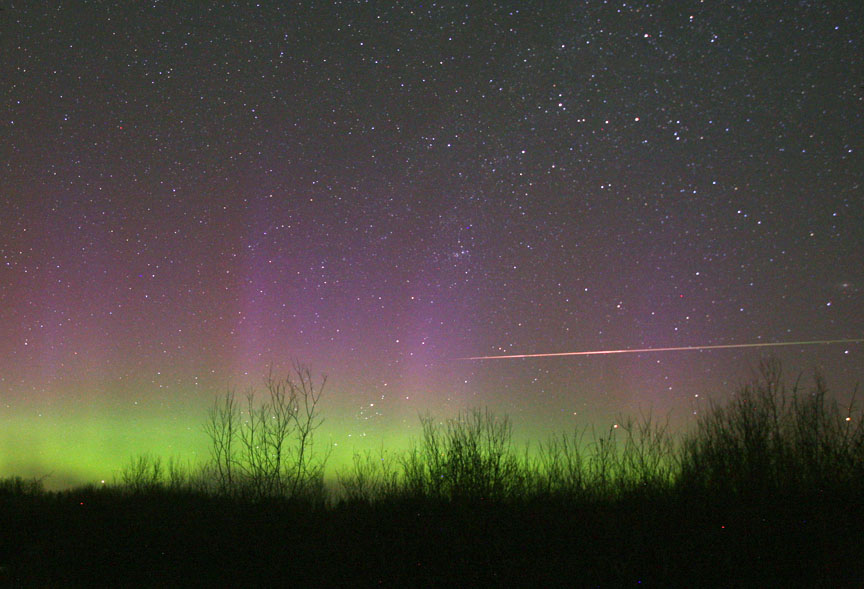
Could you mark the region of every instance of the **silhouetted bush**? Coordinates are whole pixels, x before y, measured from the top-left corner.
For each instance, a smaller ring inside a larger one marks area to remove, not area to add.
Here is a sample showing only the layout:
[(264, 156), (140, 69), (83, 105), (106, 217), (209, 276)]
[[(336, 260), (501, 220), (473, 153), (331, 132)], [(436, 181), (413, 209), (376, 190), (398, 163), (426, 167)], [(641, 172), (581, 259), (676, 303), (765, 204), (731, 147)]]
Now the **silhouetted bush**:
[(26, 479), (19, 476), (14, 476), (3, 479), (0, 479), (0, 496), (34, 496), (44, 493), (44, 479), (47, 477)]
[(126, 489), (134, 493), (145, 493), (160, 489), (164, 484), (164, 474), (160, 457), (153, 457), (147, 454), (143, 454), (132, 458), (126, 467), (121, 470), (121, 482)]
[(767, 360), (760, 365), (760, 377), (741, 387), (726, 405), (712, 404), (708, 412), (699, 418), (694, 432), (684, 438), (680, 454), (679, 484), (685, 488), (697, 487), (724, 496), (768, 496), (822, 492), (827, 489), (860, 488), (864, 479), (864, 416), (854, 405), (854, 395), (848, 407), (841, 409), (836, 400), (829, 400), (827, 386), (821, 375), (816, 374), (812, 390), (804, 391), (797, 380), (790, 390), (784, 382), (780, 364), (775, 360)]
[(404, 491), (410, 495), (440, 499), (505, 499), (520, 495), (524, 488), (524, 468), (512, 450), (512, 425), (508, 417), (498, 418), (487, 410), (471, 409), (441, 423), (429, 415), (421, 417), (422, 439), (402, 459)]
[(633, 492), (645, 493), (667, 490), (675, 480), (677, 461), (675, 441), (669, 432), (667, 423), (657, 424), (650, 413), (637, 421), (629, 417), (621, 417), (602, 436), (592, 430), (591, 442), (584, 442), (587, 429), (575, 430), (568, 434), (552, 435), (547, 441), (540, 444), (535, 467), (531, 470), (534, 474), (535, 492), (579, 499), (609, 499)]
[(388, 452), (382, 447), (377, 456), (370, 451), (363, 453), (355, 453), (352, 458), (352, 468), (337, 472), (336, 476), (342, 499), (352, 503), (361, 502), (384, 501), (402, 494), (402, 483), (403, 479), (398, 458), (392, 453)]

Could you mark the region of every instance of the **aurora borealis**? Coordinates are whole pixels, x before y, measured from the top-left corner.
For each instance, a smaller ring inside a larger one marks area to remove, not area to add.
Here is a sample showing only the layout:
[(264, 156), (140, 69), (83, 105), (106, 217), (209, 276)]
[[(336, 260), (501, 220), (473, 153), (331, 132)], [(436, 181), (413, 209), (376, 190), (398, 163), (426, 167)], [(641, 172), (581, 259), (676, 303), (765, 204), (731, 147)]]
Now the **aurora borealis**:
[[(2, 3), (0, 14), (0, 410), (0, 474), (52, 475), (52, 484), (107, 479), (132, 455), (143, 452), (194, 459), (207, 451), (200, 424), (215, 395), (260, 384), (269, 364), (284, 373), (296, 358), (327, 378), (320, 442), (335, 445), (334, 465), (358, 448), (400, 445), (418, 430), (418, 411), (446, 415), (475, 404), (508, 413), (526, 438), (650, 409), (684, 425), (704, 397), (728, 395), (759, 361), (758, 349), (712, 349), (682, 353), (468, 362), (460, 357), (864, 338), (864, 91), (862, 85), (864, 7), (852, 3), (620, 2), (430, 4), (109, 2)], [(791, 376), (820, 367), (841, 396), (864, 380), (864, 344), (774, 348)]]

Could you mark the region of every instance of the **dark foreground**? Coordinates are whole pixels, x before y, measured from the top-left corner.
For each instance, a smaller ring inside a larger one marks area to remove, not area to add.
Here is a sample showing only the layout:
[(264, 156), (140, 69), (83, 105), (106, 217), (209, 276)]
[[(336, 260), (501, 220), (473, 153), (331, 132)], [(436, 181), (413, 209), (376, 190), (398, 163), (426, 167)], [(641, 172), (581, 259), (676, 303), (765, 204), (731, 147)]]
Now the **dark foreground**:
[(7, 489), (1, 501), (0, 562), (3, 586), (23, 587), (274, 586), (517, 586), (620, 587), (633, 586), (730, 587), (735, 586), (864, 587), (864, 506), (861, 498), (834, 492), (830, 495), (774, 497), (766, 501), (725, 503), (717, 497), (679, 496), (621, 498), (613, 502), (578, 505), (549, 498), (522, 503), (399, 501), (318, 506), (282, 500), (265, 503), (240, 502), (189, 493), (160, 492), (134, 495), (115, 489), (84, 490), (59, 494), (14, 492)]
[[(236, 439), (237, 410), (230, 395), (209, 414), (214, 461), (195, 475), (169, 465), (167, 477), (159, 459), (139, 457), (122, 473), (122, 485), (46, 493), (36, 481), (0, 480), (0, 585), (18, 587), (462, 587), (473, 586), (598, 587), (864, 587), (864, 412), (852, 400), (844, 407), (829, 398), (824, 380), (817, 375), (813, 388), (785, 387), (778, 363), (767, 362), (758, 381), (741, 387), (725, 406), (712, 404), (691, 432), (676, 439), (652, 419), (623, 420), (585, 445), (579, 432), (549, 438), (533, 459), (513, 449), (509, 421), (477, 409), (445, 422), (422, 417), (422, 439), (403, 455), (355, 456), (354, 468), (339, 475), (341, 502), (323, 488), (321, 471), (300, 451), (291, 462), (273, 462), (288, 445), (269, 434), (281, 423), (308, 442), (314, 409), (308, 423), (293, 420), (310, 379), (302, 372), (299, 385), (270, 382), (272, 404), (263, 406), (252, 420), (259, 438), (248, 432)], [(245, 440), (247, 453), (230, 450)], [(270, 413), (288, 418), (279, 423)]]

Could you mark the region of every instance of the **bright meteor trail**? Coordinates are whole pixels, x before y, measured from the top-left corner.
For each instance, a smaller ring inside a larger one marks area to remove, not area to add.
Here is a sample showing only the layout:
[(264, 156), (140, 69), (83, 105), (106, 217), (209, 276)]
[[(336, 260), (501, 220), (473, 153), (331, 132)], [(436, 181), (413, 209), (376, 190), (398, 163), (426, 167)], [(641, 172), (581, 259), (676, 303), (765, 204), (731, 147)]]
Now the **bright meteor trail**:
[(584, 351), (570, 352), (523, 354), (484, 356), (459, 358), (459, 360), (482, 360), (549, 357), (568, 356), (577, 356), (623, 354), (705, 350), (716, 349), (771, 347), (783, 346), (824, 345), (847, 343), (863, 343), (864, 339), (837, 339), (835, 340), (818, 340), (787, 342), (750, 343), (738, 344), (730, 344), (695, 346), (652, 348)]

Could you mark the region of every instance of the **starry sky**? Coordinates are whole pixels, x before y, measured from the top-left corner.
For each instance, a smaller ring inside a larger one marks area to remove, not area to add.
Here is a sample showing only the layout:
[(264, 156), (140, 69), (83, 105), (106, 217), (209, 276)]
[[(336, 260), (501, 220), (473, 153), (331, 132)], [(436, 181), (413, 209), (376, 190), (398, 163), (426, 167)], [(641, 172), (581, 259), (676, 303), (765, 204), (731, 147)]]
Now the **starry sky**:
[[(463, 407), (484, 405), (512, 416), (517, 434), (536, 440), (551, 432), (650, 410), (685, 426), (703, 397), (722, 398), (748, 377), (766, 351), (753, 348), (577, 357), (466, 361), (465, 356), (864, 338), (864, 6), (854, 2), (592, 1), (581, 2), (372, 3), (2, 2), (0, 25), (0, 473), (51, 474), (55, 483), (106, 478), (133, 453), (204, 457), (203, 414), (216, 394), (260, 385), (269, 365), (284, 373), (295, 359), (328, 376), (321, 440), (337, 449), (336, 464), (357, 447), (400, 443), (418, 431), (417, 412), (451, 415)], [(840, 397), (864, 379), (864, 343), (772, 347), (791, 376), (821, 368)]]

